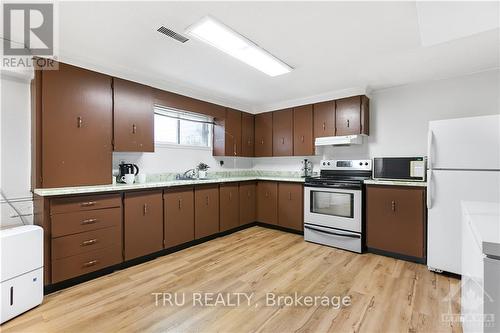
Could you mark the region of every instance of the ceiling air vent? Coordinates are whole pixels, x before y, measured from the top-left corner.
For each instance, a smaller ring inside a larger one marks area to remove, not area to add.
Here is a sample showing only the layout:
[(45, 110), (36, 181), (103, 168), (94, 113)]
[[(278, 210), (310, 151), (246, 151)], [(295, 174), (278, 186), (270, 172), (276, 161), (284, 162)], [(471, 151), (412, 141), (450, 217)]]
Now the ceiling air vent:
[(161, 26), (161, 27), (157, 29), (157, 31), (178, 41), (182, 43), (184, 43), (189, 40), (189, 39), (167, 28), (163, 26)]

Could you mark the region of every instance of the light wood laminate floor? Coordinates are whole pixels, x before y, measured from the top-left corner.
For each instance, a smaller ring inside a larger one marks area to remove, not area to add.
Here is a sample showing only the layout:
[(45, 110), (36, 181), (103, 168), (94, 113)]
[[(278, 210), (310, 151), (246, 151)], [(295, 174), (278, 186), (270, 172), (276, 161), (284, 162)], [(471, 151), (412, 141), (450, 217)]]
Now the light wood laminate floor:
[[(114, 332), (118, 331), (137, 332), (149, 331), (206, 332), (436, 332), (461, 331), (460, 325), (450, 320), (448, 314), (459, 314), (459, 280), (428, 271), (425, 266), (371, 254), (361, 255), (305, 242), (301, 236), (259, 227), (253, 227), (157, 259), (46, 296), (42, 305), (1, 326), (1, 332)], [(351, 304), (337, 309), (323, 304), (291, 306), (266, 304), (266, 293), (292, 297), (296, 291), (301, 296), (350, 296)], [(230, 300), (225, 302), (227, 306), (208, 306), (214, 301), (193, 305), (193, 293), (209, 297), (214, 292), (213, 297), (230, 295)], [(157, 307), (154, 293), (174, 293), (178, 294), (178, 303), (182, 303), (181, 295), (186, 295), (185, 304), (178, 306), (163, 305), (163, 294)], [(251, 298), (250, 306), (244, 297), (239, 306), (233, 307), (237, 300), (235, 293), (244, 293)]]

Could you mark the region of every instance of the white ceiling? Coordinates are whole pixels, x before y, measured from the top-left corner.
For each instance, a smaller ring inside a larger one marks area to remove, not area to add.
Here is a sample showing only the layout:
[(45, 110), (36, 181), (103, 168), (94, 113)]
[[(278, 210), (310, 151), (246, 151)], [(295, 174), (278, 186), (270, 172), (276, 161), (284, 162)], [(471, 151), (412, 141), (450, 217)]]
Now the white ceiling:
[[(422, 45), (419, 23), (434, 11), (421, 7), (417, 10), (416, 2), (93, 2), (59, 2), (59, 47), (62, 60), (202, 99), (252, 112), (258, 112), (348, 95), (411, 82), (439, 79), (477, 72), (499, 67), (499, 31), (498, 2), (470, 5), (467, 10), (471, 20), (479, 21), (485, 5), (496, 10), (496, 16), (491, 16), (494, 25), (472, 26), (470, 33), (461, 31), (458, 36), (453, 35), (438, 44), (426, 47)], [(182, 44), (157, 32), (157, 28), (162, 25), (181, 33), (190, 25), (205, 15), (210, 15), (237, 31), (295, 68), (291, 73), (276, 77), (270, 77), (194, 39)], [(448, 25), (435, 24), (435, 18), (430, 17), (424, 33), (432, 37), (432, 28), (437, 34)], [(441, 11), (453, 16), (453, 6)]]

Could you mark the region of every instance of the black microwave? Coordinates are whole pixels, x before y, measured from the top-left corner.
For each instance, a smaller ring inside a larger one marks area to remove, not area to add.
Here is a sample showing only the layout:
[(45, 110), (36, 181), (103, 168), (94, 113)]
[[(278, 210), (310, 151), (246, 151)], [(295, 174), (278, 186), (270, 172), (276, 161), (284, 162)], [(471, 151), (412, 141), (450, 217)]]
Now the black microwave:
[(380, 180), (418, 181), (422, 182), (426, 181), (426, 157), (380, 157), (373, 159), (373, 179)]

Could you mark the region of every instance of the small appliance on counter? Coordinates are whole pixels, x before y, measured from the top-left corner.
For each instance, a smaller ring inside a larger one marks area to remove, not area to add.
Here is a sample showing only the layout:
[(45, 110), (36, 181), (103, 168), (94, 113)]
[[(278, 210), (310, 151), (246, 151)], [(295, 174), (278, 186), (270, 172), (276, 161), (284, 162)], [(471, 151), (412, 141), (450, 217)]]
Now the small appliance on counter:
[(311, 161), (307, 159), (303, 159), (305, 160), (301, 161), (301, 177), (311, 177), (313, 174), (313, 165)]
[(407, 181), (426, 182), (426, 157), (378, 157), (373, 159), (373, 179), (378, 180), (403, 181)]
[(126, 177), (131, 179), (133, 178), (129, 175), (137, 176), (139, 172), (139, 167), (135, 164), (121, 162), (119, 165), (118, 176), (117, 174), (116, 181), (118, 183), (131, 183), (126, 181)]

